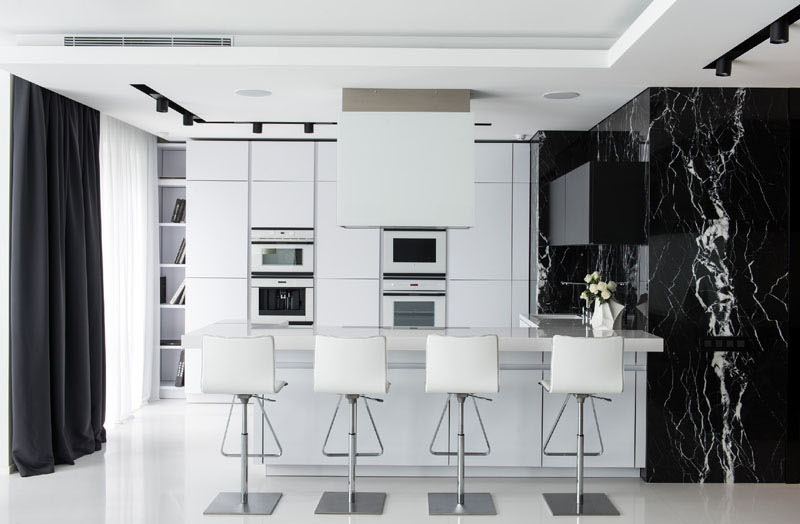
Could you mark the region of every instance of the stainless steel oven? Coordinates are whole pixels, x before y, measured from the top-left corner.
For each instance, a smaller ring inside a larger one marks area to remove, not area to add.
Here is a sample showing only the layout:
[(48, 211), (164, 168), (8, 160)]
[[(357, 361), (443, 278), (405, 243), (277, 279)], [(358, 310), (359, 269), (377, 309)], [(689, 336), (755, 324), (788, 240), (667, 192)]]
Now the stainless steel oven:
[(252, 228), (251, 235), (251, 272), (255, 274), (262, 273), (301, 273), (312, 274), (314, 262), (314, 229), (286, 229)]
[(311, 325), (313, 320), (314, 301), (313, 278), (255, 278), (251, 279), (251, 322), (276, 323), (287, 322), (291, 325)]
[(438, 278), (418, 279), (411, 278), (383, 279), (382, 325), (388, 327), (445, 327), (446, 321), (446, 282), (444, 278)]
[(383, 236), (383, 262), (382, 273), (387, 274), (429, 274), (444, 275), (446, 271), (446, 230), (418, 230), (384, 229)]

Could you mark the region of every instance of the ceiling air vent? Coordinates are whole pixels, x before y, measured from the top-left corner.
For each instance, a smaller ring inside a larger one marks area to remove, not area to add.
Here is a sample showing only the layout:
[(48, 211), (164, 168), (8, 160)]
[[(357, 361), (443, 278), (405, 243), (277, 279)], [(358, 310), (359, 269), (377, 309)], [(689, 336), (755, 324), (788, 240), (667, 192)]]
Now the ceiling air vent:
[(232, 47), (232, 37), (224, 36), (148, 36), (64, 36), (64, 46), (79, 47)]

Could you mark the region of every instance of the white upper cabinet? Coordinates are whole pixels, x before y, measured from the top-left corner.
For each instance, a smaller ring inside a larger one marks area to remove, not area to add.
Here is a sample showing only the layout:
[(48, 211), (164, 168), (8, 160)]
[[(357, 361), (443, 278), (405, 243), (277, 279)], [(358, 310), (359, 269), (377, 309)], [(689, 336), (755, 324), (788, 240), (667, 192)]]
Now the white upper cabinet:
[(513, 146), (513, 183), (530, 183), (531, 148), (531, 143), (515, 143)]
[(317, 187), (317, 221), (315, 234), (316, 266), (315, 273), (320, 278), (368, 278), (377, 279), (379, 275), (380, 251), (380, 229), (346, 229), (336, 225), (336, 212), (337, 184), (333, 182), (318, 182)]
[(525, 280), (529, 279), (530, 240), (530, 184), (521, 184), (514, 183), (512, 187), (513, 210), (512, 225), (512, 279), (517, 280)]
[(450, 279), (511, 280), (512, 194), (512, 183), (492, 184), (475, 184), (476, 200), (476, 226), (469, 229), (453, 229), (448, 232), (448, 275)]
[(315, 144), (317, 148), (316, 157), (317, 181), (337, 181), (337, 142), (319, 142)]
[(186, 180), (228, 180), (247, 181), (249, 164), (249, 146), (247, 142), (239, 141), (201, 141), (189, 140), (187, 144), (186, 161)]
[(253, 181), (314, 181), (315, 146), (313, 142), (253, 141), (251, 145), (252, 177)]
[(187, 277), (235, 277), (246, 278), (249, 242), (247, 209), (248, 183), (235, 181), (222, 182), (216, 181), (191, 181), (187, 181), (186, 272)]
[(447, 327), (482, 327), (509, 326), (511, 315), (511, 281), (464, 281), (449, 281), (447, 295)]
[(475, 143), (475, 182), (512, 182), (512, 143)]
[(268, 182), (254, 181), (252, 185), (251, 210), (251, 227), (287, 228), (306, 227), (314, 227), (314, 182)]

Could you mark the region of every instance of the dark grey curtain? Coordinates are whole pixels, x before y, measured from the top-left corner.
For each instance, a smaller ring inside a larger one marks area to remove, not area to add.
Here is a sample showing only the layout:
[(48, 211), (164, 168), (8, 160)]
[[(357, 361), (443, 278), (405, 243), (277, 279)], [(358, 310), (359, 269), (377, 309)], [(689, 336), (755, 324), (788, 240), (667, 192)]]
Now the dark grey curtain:
[(99, 184), (99, 115), (97, 111), (19, 78), (14, 78), (13, 94), (10, 263), (11, 397), (12, 457), (22, 476), (54, 472), (54, 464), (72, 464), (75, 459), (100, 449), (105, 439), (104, 421), (105, 401), (105, 358)]

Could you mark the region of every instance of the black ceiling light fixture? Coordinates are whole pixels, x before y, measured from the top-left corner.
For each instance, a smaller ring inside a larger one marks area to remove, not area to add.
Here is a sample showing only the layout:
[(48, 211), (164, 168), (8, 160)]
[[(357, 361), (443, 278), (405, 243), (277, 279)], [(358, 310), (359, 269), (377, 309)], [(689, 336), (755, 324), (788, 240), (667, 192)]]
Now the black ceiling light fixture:
[(770, 44), (781, 44), (788, 43), (789, 39), (789, 28), (790, 24), (784, 19), (780, 19), (770, 24)]
[(313, 134), (314, 132), (314, 123), (310, 122), (307, 122), (303, 124), (304, 132), (306, 134)]
[(261, 134), (263, 131), (263, 123), (259, 122), (254, 122), (252, 125), (252, 129), (253, 133), (257, 134)]
[(779, 44), (788, 42), (789, 38), (789, 27), (800, 19), (800, 4), (769, 25), (760, 30), (704, 67), (704, 69), (714, 69), (717, 76), (730, 76), (732, 62), (741, 56), (762, 43), (767, 40), (774, 44)]
[(194, 123), (194, 115), (190, 114), (184, 114), (183, 117), (183, 125), (186, 126), (192, 126)]
[(167, 113), (169, 108), (169, 101), (166, 97), (160, 96), (156, 98), (156, 111), (160, 113)]

